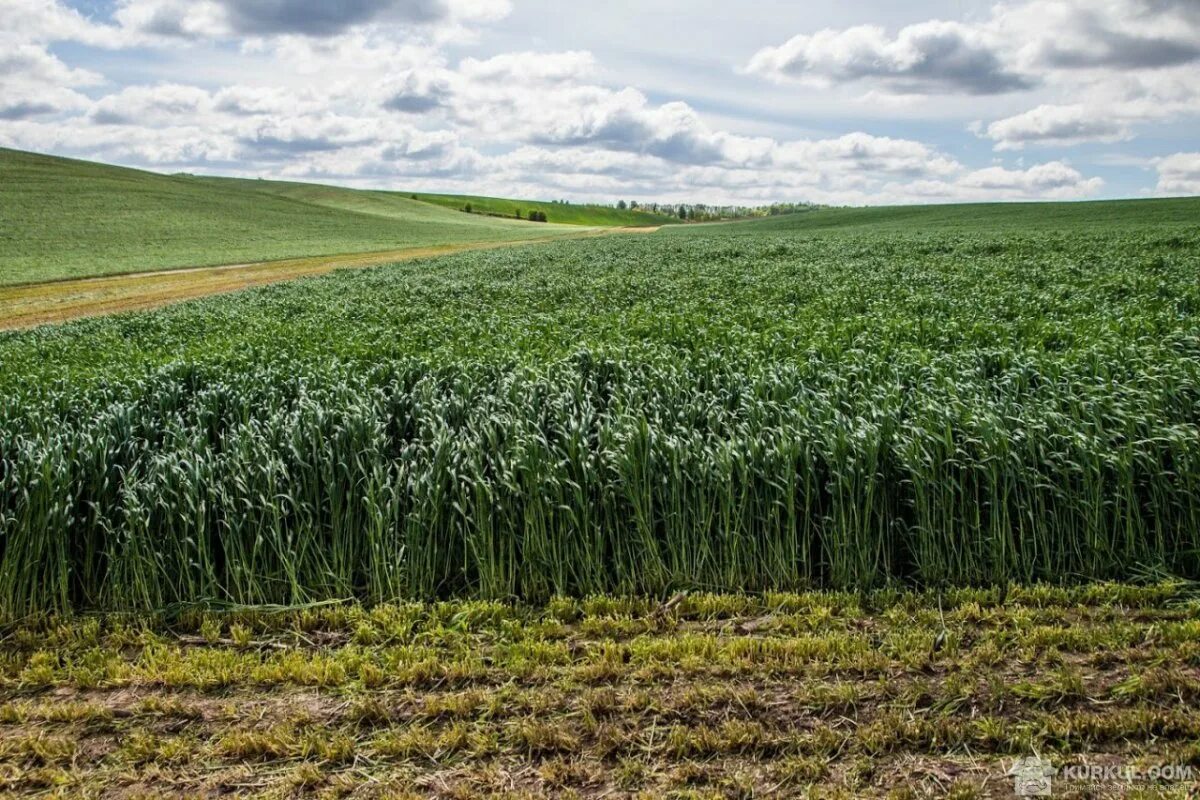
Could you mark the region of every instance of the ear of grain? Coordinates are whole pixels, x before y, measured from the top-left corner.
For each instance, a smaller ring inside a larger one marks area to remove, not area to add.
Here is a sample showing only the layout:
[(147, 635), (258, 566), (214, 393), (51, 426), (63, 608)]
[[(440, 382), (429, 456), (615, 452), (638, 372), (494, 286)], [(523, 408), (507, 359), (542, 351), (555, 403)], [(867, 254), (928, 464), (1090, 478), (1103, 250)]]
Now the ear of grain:
[[(291, 604), (348, 596), (372, 600), (449, 595), (542, 599), (561, 594), (864, 587), (899, 582), (933, 585), (1131, 577), (1148, 570), (1200, 578), (1200, 340), (1195, 316), (1200, 238), (1118, 233), (1091, 236), (746, 238), (727, 234), (564, 244), (537, 251), (478, 254), (370, 274), (347, 274), (158, 312), (8, 336), (0, 341), (0, 603), (6, 616), (68, 608), (150, 609), (182, 603)], [(1146, 251), (1162, 254), (1153, 270), (1143, 266)]]

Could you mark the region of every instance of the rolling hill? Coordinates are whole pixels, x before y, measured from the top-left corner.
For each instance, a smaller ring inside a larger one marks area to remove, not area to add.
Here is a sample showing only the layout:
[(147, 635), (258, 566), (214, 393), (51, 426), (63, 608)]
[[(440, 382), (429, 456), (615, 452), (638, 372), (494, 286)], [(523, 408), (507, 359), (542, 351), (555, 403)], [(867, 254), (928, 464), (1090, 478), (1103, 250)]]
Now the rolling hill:
[(579, 227), (533, 223), (467, 214), (412, 200), (403, 194), (280, 182), (168, 175), (0, 148), (0, 286), (134, 272), (456, 244), (523, 240), (579, 232)]
[(660, 214), (642, 210), (617, 209), (609, 206), (509, 199), (480, 196), (417, 193), (405, 196), (431, 204), (460, 211), (469, 205), (474, 213), (515, 219), (519, 211), (522, 218), (527, 218), (530, 211), (536, 210), (545, 213), (549, 222), (563, 224), (597, 226), (649, 227), (679, 223), (677, 218), (669, 214)]
[(1200, 197), (1070, 202), (984, 203), (836, 208), (820, 208), (806, 212), (724, 223), (693, 224), (674, 229), (702, 233), (719, 226), (723, 233), (734, 232), (745, 235), (811, 231), (815, 233), (857, 229), (870, 233), (983, 232), (997, 233), (1059, 230), (1075, 232), (1109, 230), (1115, 227), (1124, 230), (1148, 227), (1195, 227), (1200, 219)]

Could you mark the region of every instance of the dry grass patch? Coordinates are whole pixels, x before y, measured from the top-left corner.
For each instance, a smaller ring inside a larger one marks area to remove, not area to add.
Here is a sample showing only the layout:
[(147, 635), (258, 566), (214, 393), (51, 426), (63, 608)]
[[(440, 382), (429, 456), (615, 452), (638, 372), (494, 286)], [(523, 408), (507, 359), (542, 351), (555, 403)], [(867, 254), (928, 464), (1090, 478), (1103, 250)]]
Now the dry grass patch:
[[(558, 599), (539, 607), (474, 602), (330, 607), (290, 612), (190, 613), (174, 620), (118, 617), (40, 618), (6, 630), (0, 652), (0, 790), (15, 794), (126, 798), (141, 795), (283, 797), (713, 797), (1006, 797), (1012, 788), (1004, 774), (1015, 758), (1039, 752), (1059, 764), (1200, 765), (1200, 722), (1190, 709), (1200, 694), (1200, 649), (1193, 635), (1200, 608), (1180, 586), (1113, 587), (925, 594), (693, 596), (668, 604), (618, 598)], [(1129, 797), (1182, 797), (1194, 786), (1167, 782), (1118, 787)]]

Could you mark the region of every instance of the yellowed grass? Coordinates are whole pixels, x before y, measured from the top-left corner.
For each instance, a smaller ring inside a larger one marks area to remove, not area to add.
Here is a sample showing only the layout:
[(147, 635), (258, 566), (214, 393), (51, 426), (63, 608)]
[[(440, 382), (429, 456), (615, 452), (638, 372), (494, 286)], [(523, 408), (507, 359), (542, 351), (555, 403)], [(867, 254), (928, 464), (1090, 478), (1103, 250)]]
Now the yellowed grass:
[(1099, 795), (1084, 781), (1055, 777), (1055, 797), (1194, 798), (1199, 750), (1197, 604), (1184, 586), (1157, 586), (1012, 587), (923, 593), (679, 595), (669, 601), (628, 597), (558, 598), (542, 607), (470, 600), (184, 614), (172, 621), (128, 615), (36, 618), (7, 627), (0, 641), (0, 796), (131, 799), (135, 797), (402, 798), (525, 800), (729, 800), (739, 798), (1012, 799), (1010, 767), (1035, 752), (1055, 766), (1192, 767), (1160, 782), (1113, 779)]

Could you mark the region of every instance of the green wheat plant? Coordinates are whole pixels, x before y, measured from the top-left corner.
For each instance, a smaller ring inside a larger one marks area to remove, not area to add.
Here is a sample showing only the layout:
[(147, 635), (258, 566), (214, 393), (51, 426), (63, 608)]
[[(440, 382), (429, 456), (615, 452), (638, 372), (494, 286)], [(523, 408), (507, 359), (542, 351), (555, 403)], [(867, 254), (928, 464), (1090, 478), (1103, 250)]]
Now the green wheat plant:
[(895, 584), (930, 586), (1131, 578), (1144, 571), (1200, 579), (1200, 234), (1134, 221), (1107, 231), (759, 232), (728, 226), (465, 255), (296, 282), (170, 308), (0, 336), (0, 606), (7, 617), (54, 609), (155, 609), (179, 603), (292, 604), (351, 597), (372, 601), (453, 596), (542, 600), (557, 595), (864, 588)]

